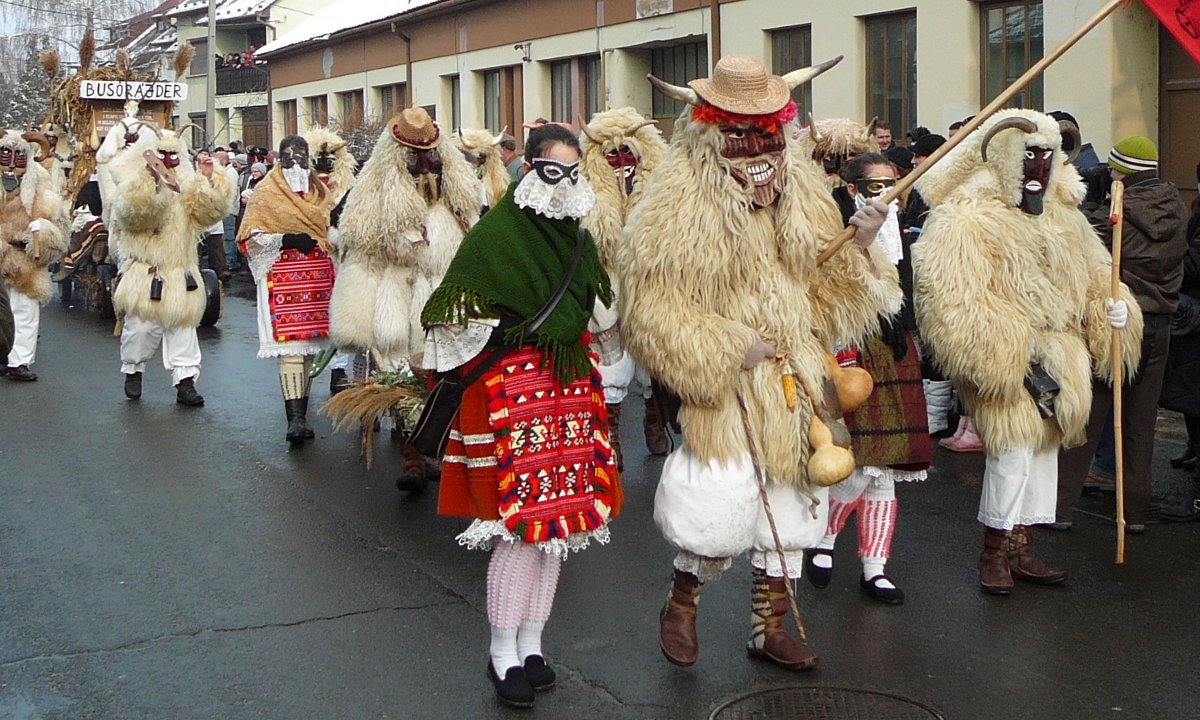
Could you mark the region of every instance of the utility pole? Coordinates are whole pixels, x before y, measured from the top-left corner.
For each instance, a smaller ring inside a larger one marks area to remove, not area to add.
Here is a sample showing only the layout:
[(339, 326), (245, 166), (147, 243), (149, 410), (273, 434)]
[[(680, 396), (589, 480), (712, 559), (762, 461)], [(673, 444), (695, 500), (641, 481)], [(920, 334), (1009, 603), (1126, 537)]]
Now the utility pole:
[[(219, 0), (208, 0), (206, 59), (207, 74), (206, 79), (206, 100), (204, 144), (210, 146), (214, 145), (215, 114), (216, 81), (215, 44), (216, 22), (216, 7)], [(181, 117), (181, 123), (187, 121)]]

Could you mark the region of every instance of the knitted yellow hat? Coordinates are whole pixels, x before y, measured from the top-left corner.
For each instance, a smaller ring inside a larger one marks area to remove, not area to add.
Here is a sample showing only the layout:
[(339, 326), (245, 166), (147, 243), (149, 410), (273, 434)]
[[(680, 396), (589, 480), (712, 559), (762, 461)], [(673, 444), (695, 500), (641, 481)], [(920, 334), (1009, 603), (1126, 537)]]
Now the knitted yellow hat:
[(1131, 135), (1118, 142), (1110, 151), (1108, 163), (1111, 167), (1124, 174), (1130, 174), (1158, 169), (1158, 151), (1152, 140), (1140, 135)]

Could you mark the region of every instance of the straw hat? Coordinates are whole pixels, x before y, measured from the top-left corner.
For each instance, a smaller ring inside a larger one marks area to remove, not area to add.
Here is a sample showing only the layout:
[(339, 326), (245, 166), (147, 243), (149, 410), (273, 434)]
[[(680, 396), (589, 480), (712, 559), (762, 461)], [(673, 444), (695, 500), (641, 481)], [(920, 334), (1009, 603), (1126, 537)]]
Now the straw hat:
[(779, 111), (791, 100), (788, 84), (782, 77), (769, 74), (761, 62), (749, 57), (730, 55), (722, 58), (716, 65), (712, 77), (693, 80), (687, 83), (703, 100), (725, 111), (745, 115), (764, 115)]
[(416, 107), (405, 109), (389, 121), (388, 126), (394, 138), (403, 145), (419, 149), (426, 149), (438, 147), (442, 140), (439, 129), (423, 108)]

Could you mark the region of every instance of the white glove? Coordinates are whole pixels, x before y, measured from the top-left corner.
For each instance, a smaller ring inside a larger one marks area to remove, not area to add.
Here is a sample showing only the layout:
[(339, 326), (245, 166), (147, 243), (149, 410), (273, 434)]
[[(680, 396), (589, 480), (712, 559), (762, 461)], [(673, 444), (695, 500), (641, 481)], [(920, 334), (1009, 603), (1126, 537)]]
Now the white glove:
[(28, 228), (29, 232), (33, 233), (41, 230), (41, 219), (34, 219), (29, 223)]
[(1115, 329), (1124, 329), (1128, 322), (1128, 308), (1125, 300), (1116, 300), (1108, 299), (1105, 304), (1108, 320), (1111, 327)]
[(849, 222), (858, 228), (852, 241), (861, 248), (869, 248), (874, 241), (877, 233), (882, 226), (888, 215), (888, 206), (877, 199), (869, 200), (867, 205), (853, 215)]
[(758, 337), (747, 351), (743, 364), (743, 368), (748, 370), (751, 369), (766, 359), (772, 357), (776, 354), (776, 348)]

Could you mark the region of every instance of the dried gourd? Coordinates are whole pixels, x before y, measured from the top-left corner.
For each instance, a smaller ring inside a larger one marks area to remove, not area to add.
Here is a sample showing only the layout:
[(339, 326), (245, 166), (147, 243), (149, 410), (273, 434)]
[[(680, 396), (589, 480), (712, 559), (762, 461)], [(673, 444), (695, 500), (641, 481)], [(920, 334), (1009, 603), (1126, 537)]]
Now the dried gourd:
[(873, 380), (868, 372), (861, 368), (842, 368), (831, 354), (826, 354), (827, 367), (837, 392), (842, 411), (846, 413), (852, 412), (862, 405), (870, 395), (873, 389)]
[(832, 431), (821, 418), (814, 414), (811, 420), (808, 435), (809, 444), (813, 449), (807, 464), (809, 481), (818, 486), (827, 487), (838, 483), (848, 478), (856, 466), (853, 454), (847, 449), (834, 445)]

